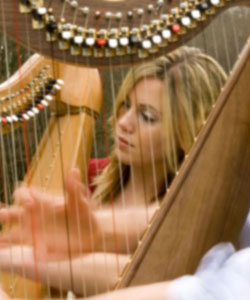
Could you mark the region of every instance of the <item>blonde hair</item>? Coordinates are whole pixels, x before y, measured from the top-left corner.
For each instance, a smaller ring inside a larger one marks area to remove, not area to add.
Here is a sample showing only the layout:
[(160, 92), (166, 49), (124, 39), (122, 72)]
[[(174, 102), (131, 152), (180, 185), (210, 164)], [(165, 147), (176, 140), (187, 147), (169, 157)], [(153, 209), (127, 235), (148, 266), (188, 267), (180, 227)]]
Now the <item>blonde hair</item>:
[[(165, 157), (166, 169), (169, 174), (174, 174), (177, 170), (181, 161), (180, 154), (187, 153), (193, 144), (194, 138), (198, 133), (218, 95), (226, 80), (226, 75), (223, 69), (215, 60), (201, 52), (199, 49), (186, 47), (182, 47), (177, 50), (154, 60), (131, 68), (121, 86), (116, 101), (115, 111), (116, 115), (122, 103), (126, 97), (138, 82), (147, 78), (156, 78), (164, 81), (165, 92), (163, 95), (163, 123), (165, 135)], [(93, 194), (93, 199), (106, 202), (115, 197), (126, 183), (130, 175), (130, 167), (122, 164), (118, 160), (113, 151), (111, 154), (109, 163), (102, 172), (94, 181), (96, 188)], [(115, 127), (116, 118), (112, 117), (113, 130)]]

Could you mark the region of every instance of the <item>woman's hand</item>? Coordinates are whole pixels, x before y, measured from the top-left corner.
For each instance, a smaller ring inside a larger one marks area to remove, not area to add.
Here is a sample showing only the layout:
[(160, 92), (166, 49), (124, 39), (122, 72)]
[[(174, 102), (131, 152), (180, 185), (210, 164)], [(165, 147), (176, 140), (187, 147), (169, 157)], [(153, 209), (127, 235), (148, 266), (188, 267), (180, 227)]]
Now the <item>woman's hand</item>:
[[(0, 299), (3, 300), (10, 300), (10, 299), (7, 294), (2, 291), (2, 289), (0, 289)], [(12, 300), (14, 300), (13, 298)]]
[(99, 229), (96, 219), (88, 201), (90, 196), (88, 189), (81, 183), (80, 172), (76, 169), (72, 169), (68, 174), (65, 182), (66, 194), (66, 198), (52, 196), (28, 187), (21, 187), (14, 192), (14, 205), (9, 208), (4, 208), (0, 210), (0, 221), (3, 223), (5, 230), (0, 236), (0, 245), (4, 246), (8, 246), (16, 244), (32, 244), (35, 251), (35, 256), (39, 259), (43, 260), (65, 259), (72, 255), (77, 255), (86, 252), (90, 252), (95, 250), (95, 246), (99, 236)]

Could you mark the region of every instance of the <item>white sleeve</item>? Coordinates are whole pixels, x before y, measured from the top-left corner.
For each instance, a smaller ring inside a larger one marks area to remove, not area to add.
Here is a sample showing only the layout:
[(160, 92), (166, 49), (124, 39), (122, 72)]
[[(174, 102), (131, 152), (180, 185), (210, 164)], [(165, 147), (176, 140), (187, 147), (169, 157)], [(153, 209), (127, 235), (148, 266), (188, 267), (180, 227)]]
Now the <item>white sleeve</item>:
[(183, 276), (171, 282), (166, 289), (165, 296), (165, 300), (245, 300), (250, 300), (250, 248), (249, 248), (236, 252), (231, 244), (223, 243), (215, 246), (204, 256), (195, 274)]
[(239, 239), (239, 245), (240, 249), (247, 248), (245, 247), (250, 247), (250, 211), (248, 215), (248, 216), (244, 225), (241, 232)]

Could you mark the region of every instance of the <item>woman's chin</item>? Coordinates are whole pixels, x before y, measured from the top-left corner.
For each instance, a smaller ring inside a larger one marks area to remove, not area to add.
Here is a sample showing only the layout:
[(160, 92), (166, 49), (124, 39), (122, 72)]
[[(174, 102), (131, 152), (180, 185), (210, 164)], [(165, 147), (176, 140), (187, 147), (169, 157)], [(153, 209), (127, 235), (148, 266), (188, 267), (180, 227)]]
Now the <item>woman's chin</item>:
[(123, 164), (127, 165), (131, 165), (132, 162), (130, 161), (132, 160), (131, 155), (130, 153), (126, 153), (126, 151), (122, 151), (124, 150), (118, 148), (117, 146), (115, 149), (115, 153), (117, 160)]

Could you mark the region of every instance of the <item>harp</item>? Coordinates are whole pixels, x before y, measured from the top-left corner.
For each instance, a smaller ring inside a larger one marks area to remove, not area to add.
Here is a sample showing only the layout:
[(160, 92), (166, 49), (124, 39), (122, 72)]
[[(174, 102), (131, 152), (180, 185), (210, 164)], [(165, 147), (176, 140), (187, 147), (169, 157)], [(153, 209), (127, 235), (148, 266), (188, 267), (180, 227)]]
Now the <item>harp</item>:
[[(121, 287), (170, 279), (185, 273), (194, 271), (201, 256), (212, 245), (222, 240), (229, 240), (235, 243), (248, 209), (250, 192), (247, 180), (249, 173), (249, 100), (246, 92), (249, 79), (249, 45), (245, 50), (229, 81), (198, 139), (178, 173), (152, 222), (148, 226), (149, 228), (129, 265), (117, 285)], [(27, 29), (20, 32), (19, 38), (23, 44), (30, 45), (27, 39), (33, 40), (31, 50), (54, 57), (63, 61), (97, 67), (104, 66), (110, 68), (121, 64), (127, 65), (152, 59), (185, 43), (212, 21), (215, 13), (220, 13), (228, 7), (236, 5), (249, 5), (248, 1), (236, 1), (226, 2), (214, 1), (206, 2), (174, 3), (167, 4), (158, 0), (154, 7), (150, 1), (140, 1), (136, 10), (129, 9), (129, 1), (122, 3), (122, 11), (120, 1), (112, 3), (96, 1), (88, 6), (78, 1), (65, 1), (62, 14), (62, 4), (54, 0), (48, 5), (36, 0), (33, 5), (28, 1), (20, 1), (21, 10), (28, 14), (17, 14), (14, 21)], [(6, 15), (11, 17), (18, 8), (15, 1), (6, 3), (2, 1), (1, 5)], [(15, 36), (16, 32), (12, 19), (8, 18), (5, 31), (11, 36)], [(107, 30), (115, 21), (122, 30)], [(115, 47), (119, 39), (123, 39), (124, 47)], [(225, 140), (230, 151), (223, 152)], [(198, 10), (199, 17), (193, 16), (192, 12)], [(125, 18), (129, 27), (122, 26)], [(80, 29), (88, 24), (88, 31)], [(202, 216), (207, 214), (209, 218), (205, 221)], [(62, 15), (67, 16), (66, 21), (59, 17)], [(235, 98), (242, 100), (240, 104), (235, 102)], [(180, 217), (182, 221), (176, 218), (179, 214), (186, 217)], [(88, 42), (82, 46), (82, 42), (84, 38)], [(219, 171), (217, 165), (224, 166)], [(99, 31), (95, 28), (107, 28)], [(104, 7), (104, 14), (99, 8)], [(228, 162), (233, 160), (233, 167)], [(91, 12), (94, 17), (88, 17)], [(205, 207), (204, 203), (211, 203)], [(187, 254), (183, 258), (183, 251)], [(141, 26), (148, 23), (150, 26)], [(32, 23), (36, 30), (32, 29)], [(70, 24), (68, 20), (73, 20)]]

